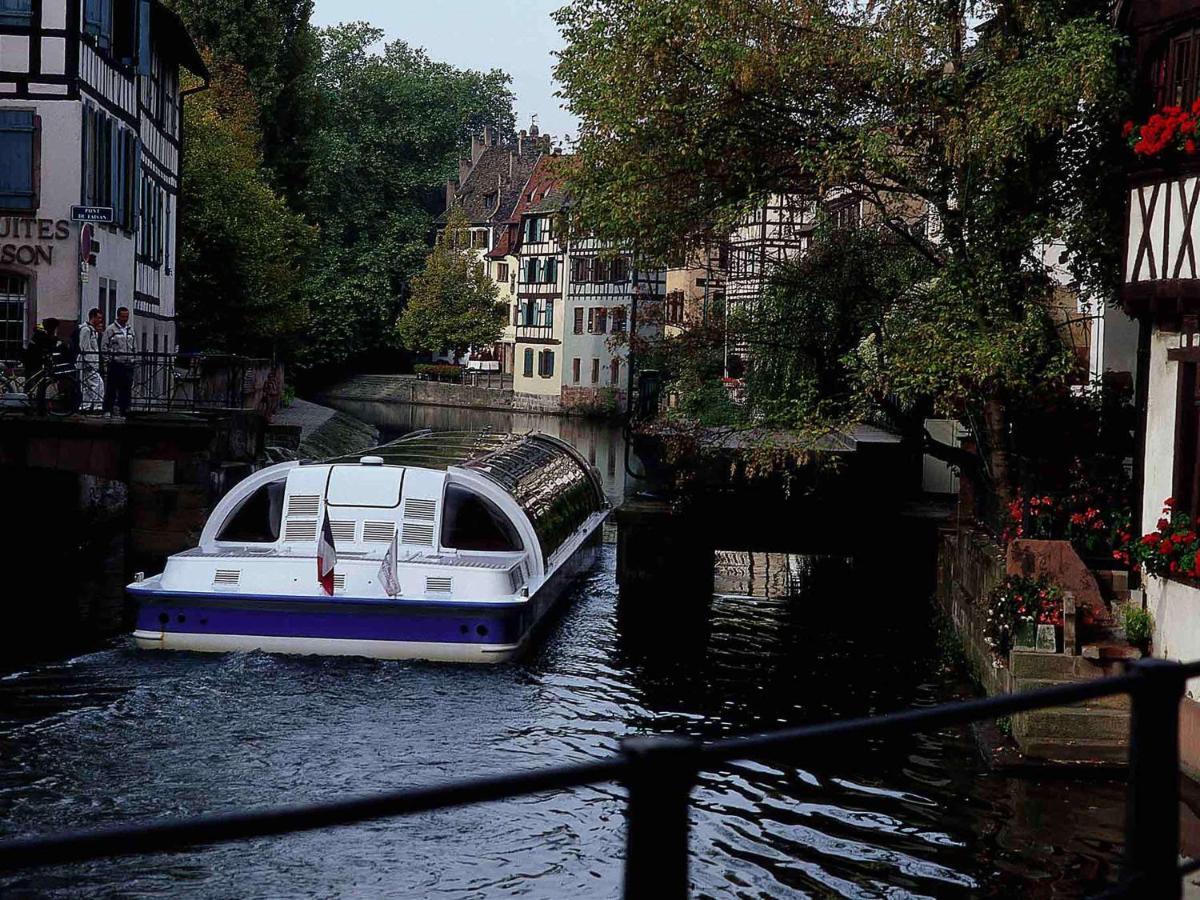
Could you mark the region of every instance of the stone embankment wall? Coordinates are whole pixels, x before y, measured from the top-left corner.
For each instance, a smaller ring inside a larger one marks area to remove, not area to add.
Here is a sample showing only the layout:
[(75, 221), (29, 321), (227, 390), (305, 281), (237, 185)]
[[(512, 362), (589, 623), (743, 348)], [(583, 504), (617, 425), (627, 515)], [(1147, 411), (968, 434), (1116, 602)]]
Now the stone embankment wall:
[[(1073, 646), (1060, 653), (1045, 653), (1028, 650), (1012, 650), (1003, 667), (997, 667), (986, 639), (987, 604), (989, 595), (1007, 572), (1021, 569), (1020, 553), (1009, 560), (1001, 547), (984, 532), (971, 528), (945, 529), (939, 534), (937, 600), (953, 625), (969, 665), (988, 696), (1032, 690), (1118, 674), (1119, 661), (1094, 661), (1075, 654)], [(1054, 762), (1090, 765), (1122, 764), (1127, 757), (1129, 725), (1129, 698), (1116, 696), (1069, 707), (1033, 711), (1012, 717), (1012, 735), (1025, 757)], [(1054, 573), (1054, 581), (1065, 583), (1061, 573)]]
[(522, 412), (583, 417), (610, 417), (625, 409), (626, 391), (607, 388), (566, 386), (560, 395), (545, 395), (424, 380), (404, 375), (359, 375), (317, 393), (316, 401), (334, 404), (338, 401), (375, 402)]
[(316, 399), (320, 403), (324, 397), (358, 401), (382, 402), (505, 410), (514, 409), (514, 396), (512, 391), (484, 388), (422, 380), (412, 376), (390, 375), (359, 375), (340, 383), (319, 393)]
[(379, 433), (376, 428), (348, 414), (297, 398), (287, 406), (280, 409), (273, 418), (267, 432), (267, 450), (273, 461), (288, 459), (325, 459), (352, 454), (377, 445), (379, 441)]

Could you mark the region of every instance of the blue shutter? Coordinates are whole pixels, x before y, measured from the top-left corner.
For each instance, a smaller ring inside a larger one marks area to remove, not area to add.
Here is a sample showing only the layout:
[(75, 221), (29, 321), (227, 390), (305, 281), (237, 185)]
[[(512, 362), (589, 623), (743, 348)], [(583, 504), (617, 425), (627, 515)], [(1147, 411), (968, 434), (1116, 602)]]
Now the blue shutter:
[(30, 26), (32, 17), (32, 0), (0, 0), (0, 25)]
[(81, 201), (83, 205), (94, 205), (92, 201), (92, 183), (90, 175), (91, 170), (92, 136), (91, 128), (92, 116), (92, 108), (90, 103), (85, 103), (83, 107), (82, 134), (82, 168)]
[(35, 119), (33, 111), (13, 110), (0, 110), (0, 208), (15, 210), (32, 210), (36, 208), (34, 189)]
[(143, 77), (149, 77), (151, 73), (151, 5), (150, 0), (139, 0), (137, 35), (138, 52), (137, 73)]

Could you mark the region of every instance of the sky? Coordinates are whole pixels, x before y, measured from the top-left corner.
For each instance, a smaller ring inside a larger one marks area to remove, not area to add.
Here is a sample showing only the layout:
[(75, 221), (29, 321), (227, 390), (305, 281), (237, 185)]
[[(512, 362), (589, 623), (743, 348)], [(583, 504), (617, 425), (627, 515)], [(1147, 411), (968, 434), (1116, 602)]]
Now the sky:
[(486, 70), (499, 67), (512, 77), (516, 103), (518, 129), (528, 128), (535, 114), (540, 130), (558, 137), (578, 134), (577, 120), (561, 108), (561, 101), (553, 96), (557, 86), (552, 79), (553, 53), (563, 42), (550, 15), (567, 0), (315, 0), (314, 22), (321, 27), (347, 21), (366, 21), (384, 30), (387, 40), (400, 39), (411, 45), (424, 48), (430, 57), (463, 68)]

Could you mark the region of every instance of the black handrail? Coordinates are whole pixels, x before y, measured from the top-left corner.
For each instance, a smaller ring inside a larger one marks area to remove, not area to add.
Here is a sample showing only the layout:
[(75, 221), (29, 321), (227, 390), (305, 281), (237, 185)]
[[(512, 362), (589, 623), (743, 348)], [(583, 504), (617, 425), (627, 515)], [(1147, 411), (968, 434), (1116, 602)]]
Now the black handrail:
[(618, 754), (604, 760), (527, 772), (486, 777), (344, 800), (20, 838), (0, 842), (0, 872), (123, 856), (151, 854), (244, 839), (304, 831), (616, 781), (628, 787), (625, 897), (684, 898), (688, 892), (688, 795), (700, 772), (742, 759), (795, 757), (816, 748), (884, 734), (918, 732), (1122, 694), (1132, 696), (1125, 871), (1101, 897), (1178, 898), (1182, 893), (1182, 877), (1200, 870), (1200, 859), (1179, 864), (1179, 705), (1188, 678), (1200, 677), (1200, 661), (1185, 664), (1166, 660), (1144, 660), (1130, 664), (1125, 674), (1051, 688), (702, 743), (687, 738), (648, 736), (625, 739)]

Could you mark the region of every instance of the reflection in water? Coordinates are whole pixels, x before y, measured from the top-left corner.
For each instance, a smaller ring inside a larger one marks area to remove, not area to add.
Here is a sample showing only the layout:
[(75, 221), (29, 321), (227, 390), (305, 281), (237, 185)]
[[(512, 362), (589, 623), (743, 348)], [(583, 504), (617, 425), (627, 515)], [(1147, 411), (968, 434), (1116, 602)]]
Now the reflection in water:
[[(574, 592), (570, 606), (529, 657), (514, 666), (480, 667), (249, 655), (138, 654), (124, 645), (0, 680), (0, 820), (6, 833), (22, 833), (327, 798), (594, 758), (611, 753), (628, 733), (675, 733), (707, 738), (940, 702), (959, 694), (959, 673), (942, 660), (924, 603), (902, 595), (876, 568), (833, 557), (776, 556), (794, 591), (783, 596), (753, 578), (727, 592), (655, 609), (616, 594), (612, 547)], [(698, 897), (883, 896), (1074, 895), (1110, 872), (1119, 854), (1123, 802), (1120, 786), (1010, 779), (981, 772), (969, 736), (956, 728), (930, 734), (871, 741), (830, 754), (740, 763), (703, 777), (693, 794), (693, 882)], [(623, 829), (621, 789), (603, 786), (503, 803), (153, 858), (65, 868), (0, 882), (0, 892), (58, 897), (175, 894), (214, 898), (342, 895), (406, 897), (612, 897), (619, 893)]]

